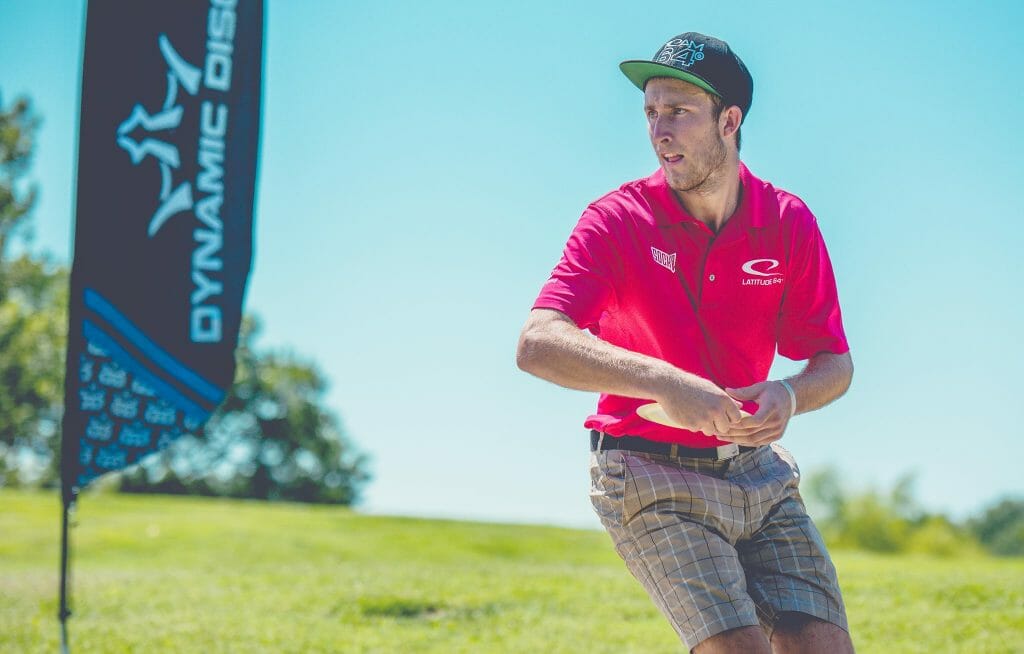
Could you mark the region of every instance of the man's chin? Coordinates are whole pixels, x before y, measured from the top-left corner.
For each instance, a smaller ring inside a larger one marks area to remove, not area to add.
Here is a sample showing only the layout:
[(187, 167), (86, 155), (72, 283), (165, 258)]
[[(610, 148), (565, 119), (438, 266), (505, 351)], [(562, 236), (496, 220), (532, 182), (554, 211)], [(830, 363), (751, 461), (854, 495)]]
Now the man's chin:
[(661, 168), (666, 179), (673, 187), (686, 176), (680, 171), (676, 165), (668, 164), (662, 161)]
[(692, 190), (696, 184), (693, 176), (684, 174), (678, 171), (674, 171), (663, 168), (668, 185), (674, 190), (678, 192), (686, 192)]

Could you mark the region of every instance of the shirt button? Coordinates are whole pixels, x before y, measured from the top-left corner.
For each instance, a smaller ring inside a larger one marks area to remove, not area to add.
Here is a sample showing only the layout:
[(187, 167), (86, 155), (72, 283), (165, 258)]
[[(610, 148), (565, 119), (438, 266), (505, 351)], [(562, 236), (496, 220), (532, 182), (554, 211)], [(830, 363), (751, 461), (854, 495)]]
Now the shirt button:
[(714, 274), (710, 274), (709, 277), (709, 281), (713, 282), (714, 280), (715, 282), (715, 276)]

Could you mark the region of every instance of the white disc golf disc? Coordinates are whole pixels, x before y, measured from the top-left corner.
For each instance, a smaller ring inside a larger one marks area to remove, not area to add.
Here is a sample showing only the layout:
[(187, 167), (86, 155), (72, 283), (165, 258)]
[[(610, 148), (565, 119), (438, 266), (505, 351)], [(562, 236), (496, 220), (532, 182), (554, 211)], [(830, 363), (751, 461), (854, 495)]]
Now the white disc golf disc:
[[(677, 428), (685, 428), (670, 418), (667, 414), (662, 406), (657, 402), (647, 404), (642, 405), (636, 409), (636, 413), (642, 418), (662, 425)], [(748, 412), (740, 409), (740, 413), (742, 417), (747, 417), (753, 415)]]

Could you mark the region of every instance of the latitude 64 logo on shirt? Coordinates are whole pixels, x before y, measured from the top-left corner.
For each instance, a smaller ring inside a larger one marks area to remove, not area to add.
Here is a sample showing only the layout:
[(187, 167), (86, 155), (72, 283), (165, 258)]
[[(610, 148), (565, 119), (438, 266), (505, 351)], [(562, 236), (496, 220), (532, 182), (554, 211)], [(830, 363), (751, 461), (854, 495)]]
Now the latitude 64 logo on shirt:
[(774, 259), (755, 259), (745, 262), (742, 266), (743, 272), (753, 276), (742, 279), (742, 285), (768, 286), (783, 283), (784, 278), (781, 272), (773, 272), (779, 265), (779, 261)]

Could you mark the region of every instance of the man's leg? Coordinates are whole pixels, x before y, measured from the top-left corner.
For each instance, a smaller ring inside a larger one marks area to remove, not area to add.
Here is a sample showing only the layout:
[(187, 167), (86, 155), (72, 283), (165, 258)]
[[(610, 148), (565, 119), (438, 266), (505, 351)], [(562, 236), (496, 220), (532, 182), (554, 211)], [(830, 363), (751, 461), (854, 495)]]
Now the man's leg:
[(848, 632), (833, 624), (806, 614), (795, 612), (786, 612), (779, 616), (771, 636), (771, 646), (773, 654), (815, 654), (819, 653), (838, 654), (854, 654), (854, 649)]
[(744, 627), (727, 631), (708, 638), (693, 649), (694, 654), (854, 654), (853, 646), (848, 633), (838, 626), (802, 613), (789, 612), (780, 615), (769, 641), (761, 627)]
[(720, 633), (703, 641), (691, 651), (695, 654), (772, 654), (773, 650), (762, 628), (747, 626)]
[(673, 460), (615, 450), (592, 455), (591, 468), (592, 480), (591, 499), (618, 552), (635, 578), (639, 581), (689, 649), (710, 642), (701, 652), (723, 651), (769, 653), (771, 648), (758, 620), (756, 607), (746, 589), (746, 578), (736, 551), (726, 535), (742, 527), (743, 494), (740, 488), (692, 468), (715, 470), (715, 466), (690, 460), (687, 469)]
[(791, 455), (777, 443), (768, 448), (762, 448), (756, 455), (745, 460), (739, 470), (730, 470), (730, 476), (738, 483), (744, 484), (752, 498), (751, 511), (753, 533), (736, 544), (747, 579), (748, 592), (757, 605), (762, 624), (771, 632), (771, 643), (775, 652), (853, 652), (847, 629), (847, 620), (836, 572), (820, 534), (807, 514), (798, 490), (799, 470)]

